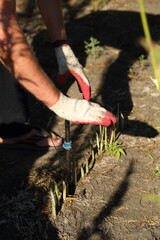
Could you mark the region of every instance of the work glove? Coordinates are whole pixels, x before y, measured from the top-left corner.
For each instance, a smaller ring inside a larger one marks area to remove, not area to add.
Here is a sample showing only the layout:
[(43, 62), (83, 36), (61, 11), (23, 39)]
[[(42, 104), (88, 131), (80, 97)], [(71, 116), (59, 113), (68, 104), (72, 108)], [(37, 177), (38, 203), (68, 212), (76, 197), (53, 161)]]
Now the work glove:
[(114, 115), (110, 112), (105, 109), (98, 104), (85, 100), (69, 98), (61, 93), (60, 94), (59, 100), (49, 109), (55, 112), (58, 116), (67, 120), (72, 121), (76, 123), (80, 123), (85, 124), (85, 123), (89, 124), (93, 124), (102, 125), (108, 126), (116, 123), (116, 119)]
[(57, 81), (57, 82), (59, 85), (63, 85), (66, 81), (68, 75), (70, 74), (74, 76), (77, 81), (78, 84), (81, 92), (82, 92), (83, 96), (84, 99), (89, 100), (90, 100), (91, 96), (91, 93), (90, 84), (85, 74), (82, 66), (79, 62), (77, 58), (75, 56), (72, 50), (67, 41), (68, 40), (63, 40), (59, 41), (55, 41), (53, 45), (55, 49), (55, 54), (57, 59), (59, 70)]

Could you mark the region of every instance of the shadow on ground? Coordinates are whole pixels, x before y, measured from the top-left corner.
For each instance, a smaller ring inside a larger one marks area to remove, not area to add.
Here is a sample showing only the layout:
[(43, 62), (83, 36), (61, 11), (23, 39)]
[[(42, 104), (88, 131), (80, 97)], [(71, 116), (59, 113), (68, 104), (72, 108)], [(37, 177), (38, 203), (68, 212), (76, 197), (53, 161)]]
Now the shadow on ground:
[(106, 239), (104, 240), (110, 239), (109, 232), (109, 230), (105, 232), (103, 230), (101, 226), (107, 217), (111, 216), (113, 210), (118, 207), (121, 206), (124, 197), (129, 187), (129, 179), (134, 170), (134, 163), (135, 162), (131, 161), (129, 166), (124, 177), (122, 181), (115, 192), (110, 198), (107, 204), (103, 207), (98, 216), (96, 216), (93, 220), (93, 227), (90, 229), (82, 229), (79, 234), (79, 236), (77, 240), (88, 240), (92, 235), (97, 234), (100, 238), (98, 239)]

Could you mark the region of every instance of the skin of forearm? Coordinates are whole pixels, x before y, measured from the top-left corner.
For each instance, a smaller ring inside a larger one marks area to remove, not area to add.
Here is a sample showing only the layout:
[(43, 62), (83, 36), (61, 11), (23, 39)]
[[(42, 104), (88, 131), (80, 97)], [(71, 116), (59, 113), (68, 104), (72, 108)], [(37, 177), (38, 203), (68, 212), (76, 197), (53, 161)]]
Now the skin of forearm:
[(16, 20), (15, 14), (11, 12), (15, 9), (11, 5), (11, 8), (6, 8), (6, 18), (3, 18), (0, 22), (0, 57), (3, 63), (21, 84), (38, 99), (42, 102), (48, 107), (51, 107), (58, 100), (59, 96), (59, 92), (56, 88), (52, 82), (37, 63), (35, 58), (32, 53)]
[(37, 0), (37, 1), (41, 14), (46, 25), (50, 36), (52, 41), (60, 40), (64, 40), (67, 38), (63, 19), (62, 10), (62, 5), (61, 0)]

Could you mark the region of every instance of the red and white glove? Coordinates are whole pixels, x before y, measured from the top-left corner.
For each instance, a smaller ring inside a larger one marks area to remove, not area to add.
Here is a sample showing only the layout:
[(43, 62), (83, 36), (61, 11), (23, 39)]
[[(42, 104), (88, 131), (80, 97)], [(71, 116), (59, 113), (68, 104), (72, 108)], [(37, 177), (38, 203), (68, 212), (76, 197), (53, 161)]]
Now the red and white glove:
[(90, 100), (91, 96), (91, 93), (90, 84), (85, 74), (82, 66), (79, 62), (77, 58), (75, 56), (71, 48), (67, 42), (67, 40), (59, 40), (61, 41), (56, 41), (53, 45), (55, 49), (55, 52), (59, 68), (58, 78), (57, 81), (59, 85), (63, 85), (66, 81), (68, 75), (71, 74), (75, 77), (80, 88), (83, 94), (83, 98), (87, 100)]
[(80, 123), (85, 124), (83, 123), (92, 124), (103, 125), (108, 126), (116, 123), (116, 119), (114, 115), (110, 112), (105, 109), (98, 104), (82, 99), (84, 100), (78, 99), (74, 99), (67, 97), (61, 93), (60, 92), (60, 97), (58, 101), (49, 109), (53, 111), (59, 116), (67, 120), (72, 121), (76, 123)]

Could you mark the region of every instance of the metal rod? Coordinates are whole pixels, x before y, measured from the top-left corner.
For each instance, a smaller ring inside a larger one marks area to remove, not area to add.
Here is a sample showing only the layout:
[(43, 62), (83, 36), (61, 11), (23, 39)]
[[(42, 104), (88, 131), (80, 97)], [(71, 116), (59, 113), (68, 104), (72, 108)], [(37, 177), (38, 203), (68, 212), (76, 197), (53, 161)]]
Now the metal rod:
[(66, 142), (70, 142), (70, 122), (67, 120), (65, 120), (65, 138)]
[[(66, 149), (66, 160), (68, 172), (69, 186), (68, 185), (69, 189), (69, 192), (71, 195), (72, 191), (72, 170), (71, 155), (71, 148), (67, 148), (69, 149)], [(67, 120), (65, 120), (65, 139), (66, 143), (70, 143), (71, 142), (70, 129), (70, 122)]]

